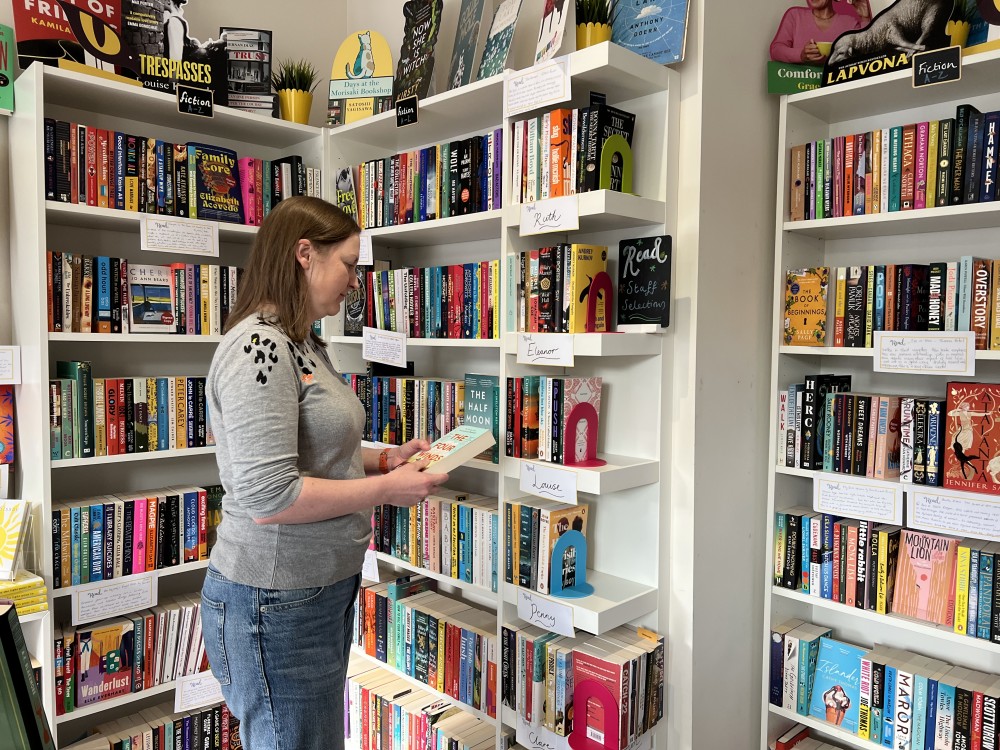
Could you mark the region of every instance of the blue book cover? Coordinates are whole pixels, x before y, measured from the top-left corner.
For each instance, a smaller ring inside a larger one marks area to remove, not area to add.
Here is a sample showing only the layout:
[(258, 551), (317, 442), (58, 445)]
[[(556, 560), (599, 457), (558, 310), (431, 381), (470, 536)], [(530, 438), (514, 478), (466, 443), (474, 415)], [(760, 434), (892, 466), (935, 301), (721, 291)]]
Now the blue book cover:
[(198, 491), (183, 490), (183, 516), (184, 552), (183, 561), (197, 561), (199, 552), (199, 534)]
[(993, 573), (995, 564), (994, 554), (981, 551), (979, 561), (978, 609), (977, 638), (990, 640), (990, 627), (991, 607), (993, 600)]
[(652, 4), (647, 0), (620, 0), (616, 7), (612, 33), (612, 42), (660, 64), (671, 64), (683, 60), (684, 55), (688, 4), (687, 0), (665, 0)]
[(89, 554), (90, 573), (89, 582), (103, 581), (103, 534), (104, 506), (100, 504), (90, 505), (90, 547)]
[[(467, 672), (465, 668), (467, 662), (470, 658), (469, 637), (471, 635), (469, 631), (461, 628), (460, 645), (459, 674), (459, 700), (464, 703), (469, 703), (469, 684), (467, 678)], [(528, 678), (531, 679), (534, 667), (532, 663)]]
[(811, 526), (814, 521), (818, 523), (818, 517), (814, 518), (804, 514), (801, 519), (800, 539), (801, 543), (801, 590), (808, 594), (810, 590)]
[(915, 674), (914, 679), (910, 746), (912, 750), (922, 750), (924, 745), (927, 707), (927, 686), (928, 680), (925, 675)]
[(969, 292), (972, 288), (972, 272), (973, 260), (972, 256), (961, 256), (959, 264), (958, 284), (959, 294), (959, 301), (956, 320), (956, 331), (971, 331), (971, 296)]
[(896, 667), (887, 663), (885, 667), (885, 683), (882, 723), (882, 745), (889, 748), (893, 748), (896, 695)]
[(495, 594), (498, 590), (498, 570), (499, 550), (499, 542), (500, 528), (499, 513), (490, 513), (491, 533), (492, 568), (490, 572), (491, 582), (491, 589)]
[(934, 750), (938, 702), (938, 681), (934, 679), (927, 679), (927, 700), (924, 740), (922, 747), (913, 745), (913, 750)]
[(866, 651), (855, 646), (824, 637), (821, 641), (816, 667), (810, 706), (810, 715), (839, 727), (853, 734), (857, 734), (859, 705), (861, 660)]
[(106, 256), (97, 256), (96, 261), (97, 289), (96, 300), (96, 324), (92, 329), (98, 333), (111, 333), (111, 279), (110, 258)]
[(825, 599), (832, 600), (833, 596), (833, 579), (834, 575), (833, 568), (833, 550), (823, 550), (821, 553), (821, 569), (820, 596)]
[(874, 319), (874, 330), (885, 331), (886, 280), (885, 277), (886, 273), (884, 264), (875, 266), (875, 289), (874, 302), (875, 306)]
[(160, 377), (156, 379), (157, 418), (157, 451), (169, 450), (170, 446), (170, 428), (169, 415), (170, 411), (169, 398), (168, 379), (164, 377)]
[(976, 637), (978, 630), (978, 620), (979, 602), (978, 598), (979, 586), (979, 566), (980, 550), (974, 548), (970, 550), (969, 583), (968, 605), (967, 612), (963, 613), (956, 613), (956, 616), (963, 614), (967, 617), (967, 628), (966, 633), (972, 637)]

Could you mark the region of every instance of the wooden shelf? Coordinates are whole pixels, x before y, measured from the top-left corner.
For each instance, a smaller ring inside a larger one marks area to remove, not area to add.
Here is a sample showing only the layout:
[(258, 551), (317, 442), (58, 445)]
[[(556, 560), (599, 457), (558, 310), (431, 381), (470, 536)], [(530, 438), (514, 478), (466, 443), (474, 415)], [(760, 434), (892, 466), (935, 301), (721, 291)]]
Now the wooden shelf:
[[(101, 208), (49, 200), (45, 202), (46, 210), (46, 220), (51, 224), (73, 227), (123, 232), (139, 232), (142, 217), (148, 215), (136, 212), (105, 208)], [(258, 227), (224, 222), (218, 222), (220, 241), (238, 242), (249, 244), (256, 235)], [(194, 258), (207, 256), (190, 255)]]
[(410, 563), (383, 552), (376, 552), (376, 556), (379, 561), (398, 568), (422, 575), (426, 577), (455, 587), (463, 591), (475, 594), (495, 600), (497, 594), (488, 588), (456, 579), (444, 574), (433, 572), (427, 569)]
[(867, 749), (880, 746), (868, 740), (864, 740), (857, 736), (826, 722), (810, 716), (803, 716), (794, 711), (784, 709), (768, 704), (771, 714), (784, 718), (796, 723), (800, 723), (838, 742), (847, 744), (855, 747)]
[[(500, 345), (499, 339), (479, 339), (419, 338), (407, 337), (407, 349), (414, 347), (451, 348), (473, 348), (498, 349)], [(334, 336), (329, 339), (329, 343), (362, 345), (362, 338), (358, 336)]]
[(604, 454), (597, 455), (608, 462), (605, 466), (594, 468), (580, 468), (536, 460), (504, 457), (504, 476), (515, 479), (520, 478), (520, 464), (526, 462), (535, 463), (541, 466), (575, 472), (577, 476), (577, 491), (589, 494), (601, 495), (647, 485), (659, 481), (659, 462), (651, 459), (644, 459)]
[(129, 120), (158, 127), (197, 132), (200, 137), (212, 142), (233, 141), (264, 144), (271, 148), (286, 149), (315, 140), (322, 132), (317, 128), (240, 111), (227, 107), (215, 106), (213, 118), (195, 117), (178, 112), (176, 96), (91, 75), (83, 75), (54, 67), (36, 64), (25, 73), (44, 77), (44, 105), (63, 107), (84, 111), (90, 115), (104, 115), (120, 120)]
[(841, 603), (778, 586), (772, 586), (772, 596), (796, 602), (801, 604), (829, 610), (869, 623), (875, 623), (932, 637), (939, 640), (957, 645), (978, 649), (992, 655), (1000, 654), (1000, 644), (995, 644), (988, 640), (955, 633), (950, 628), (940, 627), (927, 623), (894, 615), (881, 615), (873, 611), (847, 606)]
[(360, 660), (368, 663), (373, 667), (383, 669), (404, 680), (422, 690), (454, 705), (462, 710), (491, 725), (496, 726), (496, 720), (484, 712), (460, 701), (444, 693), (437, 690), (422, 682), (367, 654), (356, 645), (352, 644), (351, 649), (351, 658)]
[[(206, 569), (209, 564), (209, 560), (198, 561), (170, 567), (163, 568), (156, 571), (156, 578), (162, 578)], [(113, 583), (131, 578), (133, 576), (121, 576), (123, 577), (108, 579), (107, 581), (95, 582), (56, 589), (50, 591), (50, 599), (54, 600), (60, 598), (71, 596), (76, 591), (84, 587), (103, 582), (109, 583)]]
[[(653, 226), (662, 225), (666, 218), (666, 206), (663, 201), (607, 190), (599, 190), (577, 194), (579, 215), (579, 232), (596, 232), (613, 231), (642, 226)], [(519, 227), (521, 218), (521, 204), (514, 204), (504, 208), (503, 215), (504, 225), (509, 228)], [(549, 235), (535, 235), (541, 245)], [(536, 205), (545, 203), (537, 200)]]
[(71, 722), (135, 703), (153, 697), (174, 692), (176, 682), (171, 681), (141, 691), (116, 698), (102, 701), (80, 708), (75, 708), (72, 712), (61, 715), (55, 716), (56, 725)]
[(149, 343), (186, 344), (207, 343), (216, 344), (222, 340), (222, 335), (205, 335), (151, 334), (131, 334), (127, 333), (115, 334), (79, 333), (49, 332), (49, 341), (54, 343), (65, 342), (98, 343)]
[(138, 461), (146, 461), (175, 458), (184, 458), (214, 454), (216, 450), (214, 445), (205, 447), (140, 453), (122, 454), (89, 458), (53, 460), (51, 464), (53, 470), (72, 467), (93, 466)]
[[(573, 626), (577, 629), (598, 635), (650, 613), (657, 608), (657, 588), (593, 570), (587, 570), (587, 582), (594, 587), (594, 594), (580, 599), (553, 597), (530, 590), (532, 597), (545, 599), (570, 607), (573, 611)], [(503, 601), (517, 605), (520, 587), (510, 584), (503, 584)]]
[(375, 228), (365, 230), (372, 238), (374, 243), (381, 247), (392, 248), (405, 248), (458, 243), (482, 240), (499, 239), (501, 231), (501, 209), (439, 219)]
[(785, 221), (782, 227), (784, 231), (825, 240), (839, 240), (975, 229), (987, 229), (1000, 227), (1000, 204), (994, 202), (920, 209), (835, 218), (798, 221)]
[[(576, 357), (640, 356), (659, 355), (662, 350), (663, 338), (657, 334), (635, 333), (621, 332), (623, 333), (593, 333), (573, 334), (573, 352)], [(509, 355), (517, 355), (519, 333), (509, 332), (504, 335), (504, 352)], [(535, 340), (544, 341), (545, 337), (558, 334), (530, 333)]]
[(843, 122), (871, 116), (887, 114), (919, 107), (927, 107), (959, 99), (965, 101), (975, 97), (996, 94), (996, 81), (1000, 76), (1000, 50), (964, 56), (962, 63), (962, 78), (959, 86), (926, 86), (914, 89), (912, 85), (912, 71), (910, 65), (897, 71), (865, 79), (788, 96), (788, 106), (829, 123)]

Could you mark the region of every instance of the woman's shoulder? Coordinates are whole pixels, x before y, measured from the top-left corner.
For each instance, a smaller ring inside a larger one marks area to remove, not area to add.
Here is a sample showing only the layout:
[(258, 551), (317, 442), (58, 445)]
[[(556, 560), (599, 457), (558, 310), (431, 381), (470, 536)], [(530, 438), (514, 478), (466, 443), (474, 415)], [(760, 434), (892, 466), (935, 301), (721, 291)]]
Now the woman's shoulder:
[(275, 356), (292, 348), (293, 344), (287, 335), (275, 321), (264, 314), (255, 313), (236, 323), (224, 336), (216, 352), (215, 360), (247, 356), (257, 360), (267, 359), (276, 364)]

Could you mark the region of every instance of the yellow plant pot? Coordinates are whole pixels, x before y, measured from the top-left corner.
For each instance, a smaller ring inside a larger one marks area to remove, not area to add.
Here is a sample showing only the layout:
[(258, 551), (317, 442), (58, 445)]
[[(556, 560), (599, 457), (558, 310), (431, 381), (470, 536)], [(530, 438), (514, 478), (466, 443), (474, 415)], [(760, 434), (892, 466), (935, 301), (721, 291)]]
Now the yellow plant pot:
[(959, 21), (949, 20), (946, 26), (946, 32), (950, 37), (951, 46), (958, 46), (965, 47), (967, 42), (970, 29), (970, 23), (963, 21)]
[(581, 49), (607, 41), (611, 40), (611, 26), (608, 24), (601, 24), (588, 23), (584, 24), (578, 24), (576, 32), (577, 49)]
[(303, 124), (308, 124), (313, 97), (311, 92), (294, 89), (295, 90), (278, 90), (280, 117), (285, 120)]

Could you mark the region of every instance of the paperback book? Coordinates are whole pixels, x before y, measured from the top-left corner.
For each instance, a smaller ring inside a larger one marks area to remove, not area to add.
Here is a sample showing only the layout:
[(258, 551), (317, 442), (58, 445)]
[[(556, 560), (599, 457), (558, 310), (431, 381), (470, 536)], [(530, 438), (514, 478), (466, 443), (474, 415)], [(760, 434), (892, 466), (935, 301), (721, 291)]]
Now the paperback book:
[(945, 417), (945, 445), (950, 447), (944, 454), (944, 488), (1000, 495), (1000, 474), (996, 465), (1000, 457), (1000, 385), (976, 383), (953, 382), (948, 384)]
[(434, 54), (440, 27), (444, 0), (407, 0), (403, 6), (404, 26), (403, 39), (394, 82), (394, 101), (414, 96), (422, 99), (427, 97), (430, 91), (435, 61)]
[(857, 734), (859, 712), (861, 661), (866, 650), (824, 636), (821, 640), (819, 655), (817, 660), (809, 713), (814, 717), (839, 727), (852, 734)]
[(483, 16), (486, 9), (485, 0), (462, 0), (459, 14), (448, 82), (448, 89), (454, 89), (466, 85), (473, 79), (475, 61), (481, 58), (486, 41), (487, 28)]
[(904, 528), (898, 560), (895, 586), (891, 612), (946, 626), (952, 626), (954, 617), (955, 577), (959, 540), (954, 538), (936, 535)]
[(482, 452), (495, 445), (496, 441), (489, 430), (468, 425), (462, 425), (448, 433), (431, 445), (430, 449), (418, 453), (409, 459), (409, 463), (427, 460), (429, 464), (424, 470), (430, 473), (446, 473), (476, 457)]
[(174, 314), (173, 277), (171, 269), (167, 266), (130, 264), (128, 268), (128, 308), (130, 312), (129, 329), (130, 333), (176, 333)]
[(483, 53), (476, 79), (481, 80), (503, 73), (513, 38), (522, 0), (504, 0), (499, 5), (496, 10)]

